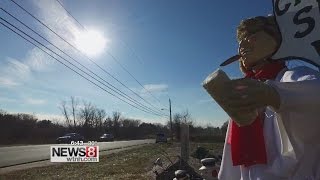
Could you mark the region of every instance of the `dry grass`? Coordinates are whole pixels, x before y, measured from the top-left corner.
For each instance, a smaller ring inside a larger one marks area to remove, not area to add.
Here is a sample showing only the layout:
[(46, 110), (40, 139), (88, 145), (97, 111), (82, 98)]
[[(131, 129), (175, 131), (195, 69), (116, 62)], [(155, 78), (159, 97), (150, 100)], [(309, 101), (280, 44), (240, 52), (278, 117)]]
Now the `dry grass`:
[[(100, 163), (61, 163), (56, 165), (44, 167), (40, 167), (29, 169), (12, 172), (0, 175), (0, 180), (9, 180), (30, 179), (35, 180), (39, 179), (43, 180), (56, 179), (98, 179), (119, 180), (134, 179), (145, 180), (154, 179), (155, 177), (152, 171), (152, 163), (160, 156), (164, 162), (164, 167), (171, 165), (164, 155), (163, 150), (167, 153), (171, 160), (174, 160), (180, 153), (179, 143), (175, 143), (173, 144), (153, 144), (127, 150), (112, 154), (100, 156)], [(190, 154), (195, 150), (197, 146), (201, 146), (216, 153), (222, 153), (223, 143), (191, 143), (190, 148)], [(197, 171), (201, 166), (200, 161), (194, 158), (190, 157), (189, 164)]]
[(190, 152), (191, 152), (195, 151), (198, 146), (200, 146), (206, 148), (208, 150), (212, 151), (213, 153), (219, 155), (217, 154), (222, 154), (223, 150), (224, 143), (200, 143), (192, 142), (190, 146)]
[(114, 179), (118, 180), (119, 179), (150, 179), (148, 173), (152, 168), (152, 162), (159, 154), (159, 148), (166, 149), (169, 147), (169, 144), (152, 144), (137, 148), (123, 151), (113, 154), (102, 156), (100, 156), (100, 163), (71, 163), (61, 164), (45, 167), (41, 167), (18, 171), (5, 174), (1, 175), (0, 179), (15, 179), (13, 180), (22, 179), (30, 179), (34, 180), (39, 179), (43, 180), (50, 179), (106, 179), (110, 180)]
[[(222, 155), (224, 143), (198, 143), (192, 142), (190, 146), (190, 153), (191, 153), (195, 152), (197, 147), (200, 146), (205, 148), (215, 155)], [(189, 162), (188, 162), (190, 166), (192, 166), (195, 170), (196, 172), (200, 174), (200, 173), (199, 169), (202, 165), (200, 160), (192, 157), (190, 156)]]

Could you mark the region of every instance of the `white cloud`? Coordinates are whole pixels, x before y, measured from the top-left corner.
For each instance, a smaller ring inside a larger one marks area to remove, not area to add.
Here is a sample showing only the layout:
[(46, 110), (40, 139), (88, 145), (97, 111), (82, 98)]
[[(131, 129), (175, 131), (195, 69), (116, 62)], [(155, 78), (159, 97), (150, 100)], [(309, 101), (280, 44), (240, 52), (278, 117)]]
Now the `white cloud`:
[(0, 102), (15, 102), (18, 100), (14, 99), (5, 97), (0, 97)]
[(126, 117), (126, 114), (121, 114), (125, 117), (131, 119), (141, 120), (141, 122), (148, 123), (160, 123), (164, 125), (166, 124), (166, 123), (169, 119), (170, 118), (166, 118), (154, 116), (153, 118), (149, 117), (142, 116), (144, 117), (138, 116), (133, 116), (127, 115)]
[(0, 77), (0, 86), (9, 87), (11, 87), (19, 85), (20, 84), (16, 82), (9, 78), (5, 77)]
[(200, 100), (196, 103), (201, 104), (213, 103), (216, 102), (212, 99), (203, 99), (201, 100)]
[[(52, 70), (55, 63), (55, 60), (50, 57), (43, 51), (35, 47), (27, 52), (24, 58), (17, 60), (13, 58), (7, 57), (6, 61), (0, 62), (0, 75), (1, 79), (0, 81), (0, 85), (5, 86), (17, 86), (30, 79), (33, 73), (38, 71), (42, 72), (46, 72)], [(33, 4), (37, 13), (36, 16), (58, 34), (60, 35), (69, 42), (73, 44), (78, 34), (82, 32), (81, 28), (75, 22), (56, 1), (48, 0), (33, 0)], [(77, 60), (79, 53), (74, 52), (71, 47), (60, 39), (54, 34), (49, 30), (40, 24), (39, 25), (39, 30), (34, 29), (41, 34), (51, 42)], [(46, 44), (46, 46), (54, 50), (57, 54), (61, 55), (63, 54), (51, 45)]]
[(60, 123), (63, 122), (64, 118), (62, 115), (52, 114), (40, 114), (38, 113), (34, 115), (40, 120), (46, 120), (44, 119), (49, 120), (54, 120)]
[(12, 58), (8, 58), (0, 64), (0, 86), (7, 87), (12, 87), (20, 85), (21, 83), (30, 77), (31, 71), (29, 67), (29, 66), (22, 62)]
[(41, 105), (46, 103), (46, 100), (41, 99), (27, 98), (26, 101), (26, 103), (33, 105)]
[(8, 87), (17, 86), (23, 84), (23, 82), (30, 80), (31, 77), (32, 79), (32, 72), (39, 71), (49, 71), (54, 62), (55, 61), (38, 48), (34, 48), (30, 50), (29, 50), (25, 56), (25, 57), (20, 60), (15, 59), (10, 57), (8, 57), (1, 63), (0, 68), (0, 85)]
[(146, 84), (148, 85), (144, 85), (144, 89), (141, 91), (144, 93), (146, 93), (146, 90), (152, 93), (155, 92), (166, 92), (168, 89), (168, 85), (166, 84)]
[[(107, 37), (105, 43), (101, 43), (101, 39), (105, 38), (102, 32), (94, 30), (95, 28), (91, 29), (87, 27), (86, 28), (88, 31), (83, 30), (75, 21), (74, 19), (70, 17), (68, 13), (55, 1), (49, 0), (34, 0), (33, 2), (36, 7), (38, 7), (38, 17), (41, 17), (41, 21), (45, 24), (57, 34), (64, 39), (62, 40), (56, 35), (48, 29), (42, 26), (42, 30), (46, 35), (49, 40), (58, 47), (72, 56), (80, 53), (76, 52), (76, 54), (68, 44), (69, 43), (81, 50), (83, 52), (93, 57), (89, 52), (92, 47), (99, 46), (94, 49), (95, 50), (101, 47), (101, 51), (104, 51), (104, 47), (101, 45), (110, 41)], [(92, 40), (83, 42), (79, 45), (79, 37), (81, 40), (85, 36), (92, 31), (97, 32), (103, 37), (99, 39), (98, 37), (99, 41), (94, 41)], [(64, 42), (64, 41), (65, 39), (68, 43)], [(87, 47), (84, 49), (80, 47)]]
[(219, 119), (215, 119), (202, 117), (199, 117), (195, 120), (197, 120), (196, 123), (197, 121), (197, 125), (204, 127), (206, 127), (208, 125), (216, 127), (220, 127), (222, 126), (224, 122), (228, 121), (228, 119), (222, 119), (224, 120)]
[[(33, 2), (36, 7), (37, 5), (39, 12), (38, 10), (38, 15), (40, 18), (40, 20), (44, 22), (44, 23), (58, 34), (63, 35), (62, 37), (69, 41), (75, 39), (75, 35), (73, 32), (79, 31), (79, 29), (77, 25), (68, 15), (64, 10), (56, 1), (49, 0), (45, 0), (37, 1), (39, 0), (34, 0)], [(43, 26), (43, 30), (49, 38), (51, 40), (56, 40), (57, 36), (44, 27)]]
[(24, 60), (24, 61), (30, 68), (31, 69), (37, 71), (48, 71), (50, 67), (54, 62), (55, 61), (51, 58), (45, 53), (39, 49), (37, 48), (35, 48), (29, 51), (28, 52)]
[(16, 78), (19, 80), (23, 80), (29, 77), (31, 72), (29, 66), (22, 62), (12, 58), (7, 58), (7, 63), (4, 70), (6, 74)]

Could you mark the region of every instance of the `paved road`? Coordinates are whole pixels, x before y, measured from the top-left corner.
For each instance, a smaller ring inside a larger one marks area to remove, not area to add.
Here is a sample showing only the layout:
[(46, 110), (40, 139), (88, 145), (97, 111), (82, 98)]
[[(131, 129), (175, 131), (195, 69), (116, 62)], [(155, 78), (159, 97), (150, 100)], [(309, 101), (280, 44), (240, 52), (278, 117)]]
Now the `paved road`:
[[(50, 158), (50, 146), (55, 145), (57, 144), (48, 144), (46, 145), (38, 145), (18, 146), (4, 147), (0, 147), (0, 168), (1, 168), (14, 165), (43, 160), (49, 160)], [(153, 143), (156, 141), (152, 139), (147, 139), (145, 140), (138, 140), (126, 141), (104, 142), (100, 142), (98, 143), (100, 151), (104, 151), (108, 150), (128, 147), (138, 145), (144, 144)]]

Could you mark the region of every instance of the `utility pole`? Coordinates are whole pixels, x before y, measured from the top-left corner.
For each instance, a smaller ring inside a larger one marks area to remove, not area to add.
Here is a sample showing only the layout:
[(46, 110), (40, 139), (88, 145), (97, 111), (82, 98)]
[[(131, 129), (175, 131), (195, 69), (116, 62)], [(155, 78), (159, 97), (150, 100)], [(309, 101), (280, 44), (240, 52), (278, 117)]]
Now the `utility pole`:
[(170, 131), (171, 141), (173, 141), (173, 134), (172, 123), (172, 119), (171, 106), (171, 101), (169, 97), (169, 105), (170, 119)]

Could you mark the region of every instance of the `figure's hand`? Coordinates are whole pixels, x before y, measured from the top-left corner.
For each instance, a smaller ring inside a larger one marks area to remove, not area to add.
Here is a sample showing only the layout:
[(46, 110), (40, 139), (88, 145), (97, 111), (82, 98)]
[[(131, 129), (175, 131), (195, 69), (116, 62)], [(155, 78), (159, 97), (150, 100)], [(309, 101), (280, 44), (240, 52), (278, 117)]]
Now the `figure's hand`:
[(247, 78), (232, 80), (226, 84), (226, 88), (230, 90), (226, 94), (223, 98), (223, 104), (233, 111), (236, 112), (252, 112), (257, 109), (268, 106), (272, 106), (276, 109), (278, 109), (280, 105), (280, 97), (277, 91), (271, 86), (265, 83), (260, 81)]

